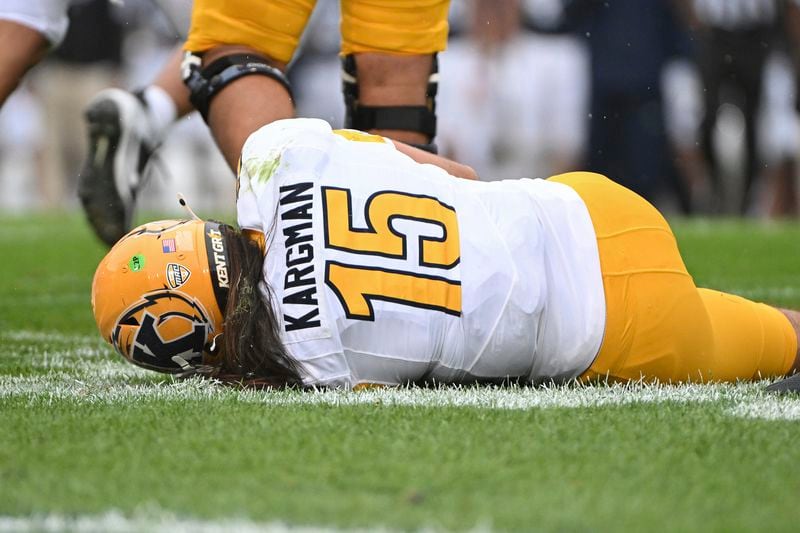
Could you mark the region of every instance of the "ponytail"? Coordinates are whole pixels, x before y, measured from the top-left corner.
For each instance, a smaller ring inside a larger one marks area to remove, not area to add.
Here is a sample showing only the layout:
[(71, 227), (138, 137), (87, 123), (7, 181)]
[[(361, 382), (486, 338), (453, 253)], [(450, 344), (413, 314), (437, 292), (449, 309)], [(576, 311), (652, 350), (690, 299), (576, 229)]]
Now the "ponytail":
[(266, 292), (261, 292), (264, 254), (255, 243), (229, 226), (221, 225), (221, 231), (229, 250), (231, 277), (231, 285), (224, 317), (221, 364), (214, 376), (224, 382), (253, 386), (272, 387), (298, 386), (302, 384), (298, 362), (288, 354), (280, 338), (280, 326), (273, 307), (273, 293), (265, 283)]

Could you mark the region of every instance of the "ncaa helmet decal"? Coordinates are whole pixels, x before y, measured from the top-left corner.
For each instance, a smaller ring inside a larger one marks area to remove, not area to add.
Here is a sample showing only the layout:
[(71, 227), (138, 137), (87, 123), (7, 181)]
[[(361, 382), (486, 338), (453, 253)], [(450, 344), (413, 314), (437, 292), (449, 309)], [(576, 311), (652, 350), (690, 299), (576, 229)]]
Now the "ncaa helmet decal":
[(132, 230), (111, 249), (96, 270), (92, 286), (92, 305), (95, 319), (101, 334), (124, 358), (137, 365), (154, 370), (171, 373), (186, 371), (202, 365), (214, 364), (220, 356), (211, 349), (215, 337), (223, 332), (224, 312), (230, 283), (228, 250), (218, 222), (198, 220), (166, 220), (148, 223)]
[(143, 295), (142, 299), (120, 315), (111, 335), (111, 342), (115, 349), (135, 364), (149, 369), (178, 372), (186, 369), (186, 364), (201, 364), (207, 338), (215, 331), (208, 313), (199, 301), (178, 291), (162, 290)]

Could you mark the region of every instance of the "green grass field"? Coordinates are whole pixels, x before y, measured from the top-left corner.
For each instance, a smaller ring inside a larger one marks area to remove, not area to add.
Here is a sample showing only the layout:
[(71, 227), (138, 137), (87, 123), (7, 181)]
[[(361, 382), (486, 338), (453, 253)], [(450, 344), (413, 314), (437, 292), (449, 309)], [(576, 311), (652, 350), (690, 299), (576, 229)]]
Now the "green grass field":
[[(255, 530), (299, 527), (372, 530), (443, 529), (583, 531), (613, 530), (797, 531), (800, 481), (800, 397), (776, 398), (761, 392), (766, 383), (684, 387), (479, 388), (350, 392), (257, 392), (222, 389), (206, 383), (177, 382), (126, 365), (97, 337), (89, 304), (91, 275), (104, 252), (78, 214), (0, 218), (0, 449), (0, 530), (87, 529), (100, 530)], [(800, 225), (717, 222), (675, 223), (685, 260), (698, 283), (777, 304), (800, 307)]]

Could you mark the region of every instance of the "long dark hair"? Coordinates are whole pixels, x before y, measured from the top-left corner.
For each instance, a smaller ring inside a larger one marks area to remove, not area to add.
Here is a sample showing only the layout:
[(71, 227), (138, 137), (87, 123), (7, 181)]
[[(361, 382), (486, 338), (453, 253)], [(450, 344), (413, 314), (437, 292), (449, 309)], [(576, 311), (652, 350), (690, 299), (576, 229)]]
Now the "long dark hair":
[(229, 252), (231, 279), (229, 295), (224, 315), (221, 362), (215, 377), (226, 383), (236, 383), (248, 386), (281, 387), (301, 385), (299, 365), (287, 352), (280, 338), (280, 325), (274, 311), (272, 290), (267, 287), (266, 299), (259, 289), (262, 273), (264, 257), (261, 248), (254, 242), (230, 226), (221, 225), (220, 229)]

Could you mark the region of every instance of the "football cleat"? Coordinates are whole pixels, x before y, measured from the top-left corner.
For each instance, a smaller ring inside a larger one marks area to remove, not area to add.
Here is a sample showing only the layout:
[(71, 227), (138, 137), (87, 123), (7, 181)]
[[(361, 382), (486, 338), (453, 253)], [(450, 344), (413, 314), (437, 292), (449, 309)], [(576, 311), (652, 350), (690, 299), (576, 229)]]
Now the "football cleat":
[(800, 373), (798, 373), (767, 386), (765, 390), (770, 393), (783, 394), (800, 394)]
[(136, 196), (143, 184), (144, 171), (155, 147), (154, 136), (148, 122), (147, 111), (143, 102), (133, 94), (119, 89), (102, 90), (90, 102), (85, 112), (89, 138), (89, 151), (78, 181), (78, 193), (90, 224), (101, 240), (111, 246), (130, 230)]
[(222, 333), (224, 312), (229, 288), (228, 270), (229, 258), (219, 223), (199, 220), (163, 220), (139, 226), (115, 244), (98, 266), (92, 284), (92, 309), (100, 333), (126, 360), (147, 369), (176, 374), (188, 374), (205, 365), (212, 365), (217, 362), (216, 338)]

